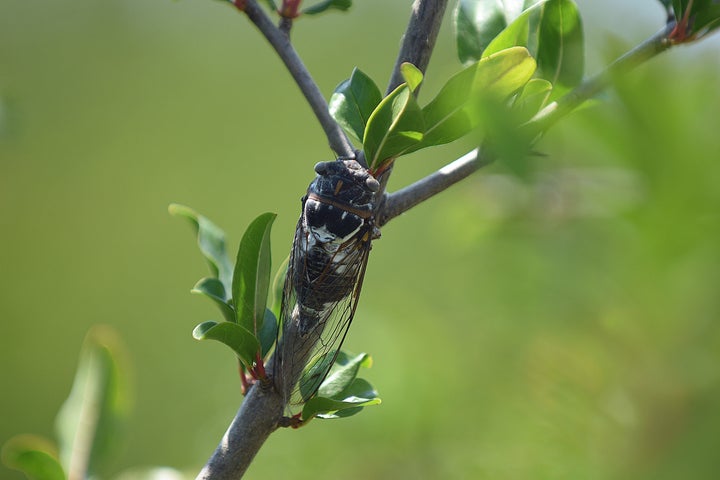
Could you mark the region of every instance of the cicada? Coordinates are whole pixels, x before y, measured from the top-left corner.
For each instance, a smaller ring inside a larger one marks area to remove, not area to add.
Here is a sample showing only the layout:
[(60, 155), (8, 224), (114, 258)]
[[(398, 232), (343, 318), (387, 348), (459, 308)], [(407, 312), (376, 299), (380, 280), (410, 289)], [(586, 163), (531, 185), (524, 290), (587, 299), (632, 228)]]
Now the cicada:
[(337, 160), (318, 163), (315, 167), (316, 176), (302, 200), (302, 212), (297, 225), (284, 286), (281, 310), (281, 323), (274, 370), (274, 387), (284, 396), (290, 412), (314, 396), (335, 361), (353, 318), (357, 306), (372, 240), (379, 236), (379, 231), (374, 222), (374, 212), (379, 183), (370, 173), (355, 160)]

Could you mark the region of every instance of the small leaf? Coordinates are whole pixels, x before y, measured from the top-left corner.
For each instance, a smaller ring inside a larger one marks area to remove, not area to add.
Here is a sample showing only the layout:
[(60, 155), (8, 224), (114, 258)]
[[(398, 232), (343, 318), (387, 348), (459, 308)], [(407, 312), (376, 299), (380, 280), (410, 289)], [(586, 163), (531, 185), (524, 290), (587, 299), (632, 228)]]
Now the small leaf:
[(10, 468), (21, 471), (31, 480), (65, 480), (66, 476), (58, 459), (54, 446), (46, 439), (32, 435), (21, 435), (13, 437), (4, 444), (2, 450), (2, 462)]
[(335, 9), (343, 11), (347, 11), (352, 5), (352, 0), (323, 0), (309, 7), (307, 7), (301, 10), (301, 13), (308, 15), (312, 15), (317, 14), (324, 12), (329, 9)]
[(514, 101), (513, 109), (517, 111), (521, 122), (528, 120), (541, 110), (548, 100), (552, 90), (552, 85), (547, 80), (535, 78), (530, 80), (523, 88), (521, 92)]
[(273, 298), (271, 308), (272, 313), (274, 314), (276, 318), (280, 318), (283, 295), (289, 261), (289, 255), (280, 265), (273, 280), (272, 293), (273, 291)]
[(706, 35), (720, 26), (720, 2), (717, 0), (696, 0), (690, 3), (690, 0), (672, 0), (677, 25), (670, 37), (679, 42), (695, 40)]
[(471, 0), (459, 0), (455, 13), (454, 20), (455, 34), (459, 60), (463, 63), (479, 60), (484, 49), (497, 34), (507, 26), (507, 20), (504, 13), (502, 0), (489, 0), (485, 1)]
[(351, 385), (347, 388), (339, 398), (330, 398), (319, 396), (314, 397), (305, 404), (302, 411), (302, 418), (304, 422), (315, 416), (326, 419), (347, 417), (358, 413), (363, 407), (380, 404), (381, 400), (374, 389), (368, 382), (363, 379), (355, 379)]
[(335, 90), (329, 101), (329, 111), (331, 115), (343, 129), (347, 133), (359, 142), (363, 139), (367, 122), (370, 116), (382, 99), (382, 95), (376, 84), (364, 73), (355, 67), (349, 79), (342, 82)]
[(548, 80), (553, 86), (553, 99), (579, 84), (582, 80), (584, 72), (584, 46), (582, 22), (576, 4), (571, 0), (550, 0), (544, 5), (539, 30), (537, 57), (538, 71), (538, 77)]
[(299, 383), (301, 387), (300, 392), (303, 401), (308, 401), (315, 393), (320, 385), (324, 380), (323, 377), (336, 358), (337, 350), (331, 350), (315, 357), (310, 360), (303, 371), (301, 379)]
[(114, 459), (116, 455), (114, 449), (120, 437), (120, 427), (126, 419), (129, 408), (125, 375), (127, 368), (122, 360), (124, 350), (116, 333), (108, 327), (102, 326), (91, 329), (84, 342), (76, 375), (70, 395), (62, 407), (56, 419), (61, 462), (70, 477), (83, 478), (96, 476), (106, 460)]
[(264, 358), (270, 350), (277, 340), (278, 326), (278, 320), (277, 318), (270, 309), (266, 309), (265, 316), (262, 328), (258, 334), (258, 338), (261, 345), (261, 357)]
[(177, 204), (171, 204), (168, 209), (170, 214), (174, 216), (180, 216), (189, 220), (195, 229), (200, 250), (207, 260), (209, 264), (212, 274), (220, 280), (224, 286), (226, 294), (231, 293), (232, 265), (226, 250), (225, 237), (225, 233), (207, 218), (199, 214), (189, 207)]
[(540, 0), (527, 9), (515, 19), (490, 42), (482, 53), (482, 57), (486, 57), (505, 49), (517, 46), (530, 47), (530, 40), (531, 24), (537, 24), (543, 8), (547, 0)]
[(232, 306), (225, 301), (227, 297), (223, 284), (216, 278), (211, 278), (207, 277), (202, 279), (195, 285), (191, 291), (191, 293), (200, 294), (210, 298), (219, 308), (226, 321), (235, 322), (236, 320), (235, 312)]
[(318, 390), (318, 395), (324, 397), (333, 398), (348, 388), (349, 385), (355, 380), (360, 366), (369, 362), (370, 356), (364, 353), (351, 357), (345, 352), (341, 351), (338, 355), (335, 362)]
[(255, 334), (262, 328), (262, 324), (265, 314), (270, 283), (271, 260), (270, 243), (270, 231), (276, 215), (272, 213), (266, 213), (257, 217), (248, 227), (244, 234), (239, 246), (232, 284), (232, 301), (236, 314), (237, 322), (249, 331)]
[(400, 68), (401, 74), (411, 91), (414, 92), (423, 80), (423, 74), (414, 64), (407, 62), (402, 63)]
[(424, 132), (424, 125), (422, 112), (415, 98), (407, 84), (403, 83), (381, 101), (370, 117), (365, 132), (363, 140), (364, 153), (371, 170), (378, 167), (385, 161), (403, 154), (413, 145), (421, 140)]
[(196, 326), (193, 332), (193, 337), (198, 340), (216, 340), (230, 347), (236, 354), (245, 367), (250, 371), (256, 359), (256, 354), (260, 351), (260, 346), (258, 340), (253, 333), (238, 324), (230, 322), (223, 322), (219, 323), (212, 321), (206, 321)]

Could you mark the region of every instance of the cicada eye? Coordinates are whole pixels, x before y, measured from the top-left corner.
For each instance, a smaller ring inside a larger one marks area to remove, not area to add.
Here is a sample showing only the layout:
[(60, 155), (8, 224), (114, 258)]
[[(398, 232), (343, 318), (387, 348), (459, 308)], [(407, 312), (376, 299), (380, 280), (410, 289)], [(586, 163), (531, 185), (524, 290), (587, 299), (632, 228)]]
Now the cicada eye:
[(319, 162), (315, 165), (314, 169), (317, 174), (321, 175), (327, 171), (327, 162)]
[(374, 178), (373, 177), (369, 177), (366, 181), (366, 185), (369, 190), (373, 192), (377, 192), (379, 189), (380, 185), (378, 181)]

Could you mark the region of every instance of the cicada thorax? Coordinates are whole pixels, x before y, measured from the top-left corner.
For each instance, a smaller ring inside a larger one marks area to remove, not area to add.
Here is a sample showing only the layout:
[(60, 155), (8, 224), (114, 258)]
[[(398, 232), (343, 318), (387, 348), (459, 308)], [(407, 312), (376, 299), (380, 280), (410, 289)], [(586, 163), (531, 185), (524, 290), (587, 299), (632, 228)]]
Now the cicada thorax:
[[(290, 402), (302, 402), (315, 392), (327, 373), (329, 366), (301, 385), (296, 385), (307, 362), (320, 356), (334, 355), (344, 338), (355, 311), (356, 301), (359, 294), (371, 241), (378, 235), (374, 222), (375, 194), (379, 188), (377, 180), (354, 159), (318, 163), (315, 168), (317, 176), (310, 185), (303, 200), (301, 217), (298, 223), (285, 286), (282, 310), (282, 337), (278, 346), (283, 378), (277, 378), (276, 385)], [(295, 399), (295, 392), (304, 391), (301, 399)]]

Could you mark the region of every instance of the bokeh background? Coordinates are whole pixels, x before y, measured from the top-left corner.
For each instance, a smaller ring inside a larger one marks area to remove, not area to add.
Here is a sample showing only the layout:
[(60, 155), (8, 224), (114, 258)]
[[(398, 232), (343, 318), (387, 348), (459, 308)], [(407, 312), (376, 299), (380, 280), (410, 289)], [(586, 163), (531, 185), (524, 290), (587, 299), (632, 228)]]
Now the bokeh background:
[[(720, 473), (720, 188), (720, 94), (720, 41), (712, 37), (695, 46), (677, 48), (632, 73), (599, 103), (559, 123), (538, 147), (547, 156), (530, 159), (530, 173), (519, 176), (500, 162), (390, 223), (373, 249), (360, 308), (345, 346), (352, 351), (370, 351), (376, 363), (365, 375), (379, 388), (384, 403), (346, 421), (315, 421), (306, 429), (276, 432), (259, 454), (247, 478), (711, 479)], [(53, 437), (53, 418), (69, 392), (83, 336), (93, 324), (110, 324), (120, 333), (131, 361), (134, 407), (123, 446), (107, 476), (135, 466), (169, 465), (193, 475), (211, 453), (240, 402), (235, 362), (224, 346), (194, 342), (190, 334), (195, 324), (217, 316), (212, 304), (187, 292), (207, 270), (187, 224), (166, 214), (169, 202), (189, 204), (225, 228), (234, 249), (247, 223), (264, 210), (279, 213), (273, 233), (273, 255), (278, 262), (288, 253), (300, 202), (316, 161), (333, 157), (319, 127), (274, 53), (243, 16), (219, 2), (154, 0), (34, 2), (2, 0), (0, 10), (0, 442), (25, 431)], [(299, 21), (292, 33), (297, 48), (326, 95), (357, 65), (385, 86), (411, 1), (363, 0), (349, 12)], [(585, 2), (578, 1), (585, 20), (589, 73), (660, 28), (666, 17), (656, 0)], [(391, 191), (432, 171), (470, 148), (460, 143), (401, 159), (391, 181)], [(420, 97), (426, 102), (448, 75), (459, 69), (447, 21)], [(20, 479), (18, 474), (0, 467), (1, 478)]]

